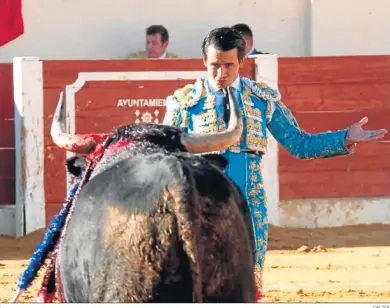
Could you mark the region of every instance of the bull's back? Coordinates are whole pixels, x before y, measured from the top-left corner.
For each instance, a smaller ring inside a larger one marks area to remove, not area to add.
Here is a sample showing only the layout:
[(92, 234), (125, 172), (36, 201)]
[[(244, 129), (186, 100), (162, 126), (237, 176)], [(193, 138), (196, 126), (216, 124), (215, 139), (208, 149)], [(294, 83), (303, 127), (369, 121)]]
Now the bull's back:
[[(84, 187), (77, 200), (75, 210), (68, 226), (62, 247), (61, 262), (61, 270), (65, 299), (70, 302), (191, 302), (193, 298), (194, 278), (194, 266), (191, 262), (191, 258), (201, 259), (203, 264), (200, 278), (205, 285), (202, 291), (206, 300), (217, 301), (251, 301), (254, 290), (252, 286), (253, 272), (248, 230), (236, 200), (243, 200), (232, 192), (232, 186), (224, 175), (210, 165), (200, 166), (200, 160), (160, 154), (145, 156), (136, 156), (122, 161), (95, 177)], [(191, 232), (196, 241), (191, 244), (191, 237), (186, 239)], [(219, 188), (213, 192), (210, 188), (217, 183)], [(225, 293), (230, 288), (231, 297)]]
[[(169, 292), (154, 286), (157, 276), (163, 279), (169, 276), (167, 283), (173, 286), (190, 280), (187, 261), (178, 241), (174, 214), (170, 208), (168, 195), (164, 195), (165, 188), (173, 182), (181, 182), (170, 172), (170, 164), (175, 163), (176, 158), (157, 154), (146, 156), (138, 156), (124, 160), (93, 178), (82, 190), (76, 202), (75, 210), (67, 228), (62, 249), (61, 265), (65, 299), (70, 302), (143, 302), (156, 299), (162, 293), (169, 297)], [(185, 301), (185, 297), (192, 299), (191, 291), (172, 294), (172, 300)], [(191, 290), (191, 285), (187, 285), (187, 290)]]

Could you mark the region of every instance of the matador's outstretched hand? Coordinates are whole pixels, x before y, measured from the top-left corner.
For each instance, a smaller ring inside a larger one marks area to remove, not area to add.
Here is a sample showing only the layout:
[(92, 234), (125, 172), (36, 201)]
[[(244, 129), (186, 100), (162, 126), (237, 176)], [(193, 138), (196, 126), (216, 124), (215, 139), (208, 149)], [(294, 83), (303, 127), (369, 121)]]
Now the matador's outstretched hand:
[(371, 130), (365, 130), (361, 127), (364, 125), (368, 122), (368, 118), (364, 116), (364, 118), (360, 120), (360, 121), (353, 124), (348, 128), (348, 132), (346, 138), (346, 143), (349, 144), (360, 143), (372, 141), (380, 139), (382, 139), (387, 132), (387, 130), (385, 129)]

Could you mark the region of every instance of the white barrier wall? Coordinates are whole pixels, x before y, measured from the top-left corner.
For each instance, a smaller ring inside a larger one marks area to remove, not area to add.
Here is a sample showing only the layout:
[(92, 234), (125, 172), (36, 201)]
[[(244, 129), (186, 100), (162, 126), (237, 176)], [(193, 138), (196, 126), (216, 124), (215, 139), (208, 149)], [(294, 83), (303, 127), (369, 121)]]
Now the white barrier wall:
[(310, 37), (311, 41), (311, 50), (310, 55), (315, 56), (354, 55), (373, 55), (390, 54), (390, 41), (388, 38), (388, 29), (390, 29), (390, 20), (389, 16), (390, 8), (390, 1), (386, 0), (372, 0), (368, 1), (360, 0), (312, 0), (311, 11), (311, 33)]
[(307, 43), (310, 5), (308, 0), (262, 0), (250, 1), (234, 0), (188, 0), (184, 1), (174, 0), (157, 1), (153, 0), (109, 0), (25, 0), (23, 4), (23, 14), (25, 22), (25, 33), (17, 39), (0, 48), (0, 62), (11, 62), (15, 56), (38, 56), (44, 59), (113, 59), (126, 58), (129, 53), (145, 49), (145, 28), (152, 24), (161, 24), (166, 26), (171, 35), (169, 50), (182, 57), (192, 57), (199, 58), (201, 54), (200, 46), (205, 35), (213, 28), (232, 25), (236, 23), (248, 23), (253, 30), (255, 45), (259, 50), (285, 56), (297, 56), (308, 55), (308, 47)]
[(259, 0), (253, 1), (231, 0), (227, 2), (223, 0), (194, 0), (180, 1), (176, 0), (156, 1), (117, 0), (113, 1), (99, 0), (31, 0), (23, 2), (23, 13), (25, 24), (25, 32), (22, 36), (0, 48), (0, 62), (11, 62), (14, 56), (38, 56), (44, 59), (115, 59), (126, 58), (129, 53), (143, 49), (145, 45), (145, 28), (152, 24), (162, 24), (166, 26), (171, 36), (169, 50), (182, 57), (199, 57), (201, 43), (206, 33), (213, 28), (242, 22), (248, 24), (253, 30), (255, 47), (261, 51), (277, 54), (281, 57), (377, 54), (390, 54), (390, 47), (387, 32), (390, 26), (388, 15), (390, 8), (390, 0)]

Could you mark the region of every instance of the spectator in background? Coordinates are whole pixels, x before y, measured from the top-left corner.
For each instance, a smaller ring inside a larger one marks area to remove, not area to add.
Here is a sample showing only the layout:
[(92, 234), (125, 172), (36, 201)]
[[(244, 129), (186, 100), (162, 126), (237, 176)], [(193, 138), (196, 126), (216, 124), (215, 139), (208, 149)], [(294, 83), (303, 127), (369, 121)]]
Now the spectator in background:
[(259, 54), (268, 54), (268, 53), (257, 51), (253, 45), (253, 34), (251, 28), (246, 24), (241, 23), (239, 24), (235, 24), (232, 28), (238, 31), (243, 37), (246, 43), (246, 47), (245, 51), (247, 56)]
[(150, 25), (146, 30), (146, 51), (140, 51), (129, 55), (129, 58), (153, 58), (157, 59), (172, 58), (177, 58), (177, 56), (171, 53), (168, 53), (167, 50), (169, 43), (169, 32), (164, 26), (160, 25)]

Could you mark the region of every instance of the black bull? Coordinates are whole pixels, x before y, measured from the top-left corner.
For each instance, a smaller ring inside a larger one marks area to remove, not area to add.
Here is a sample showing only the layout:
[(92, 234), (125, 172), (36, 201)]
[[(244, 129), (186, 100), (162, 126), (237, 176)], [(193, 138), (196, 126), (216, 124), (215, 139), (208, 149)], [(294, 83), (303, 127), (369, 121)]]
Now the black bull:
[[(189, 153), (188, 148), (194, 149), (189, 141), (183, 142), (183, 132), (176, 128), (154, 124), (120, 127), (110, 138), (110, 144), (107, 149), (124, 140), (131, 140), (129, 144), (113, 154), (104, 156), (95, 169), (90, 180), (81, 191), (76, 200), (74, 211), (68, 225), (60, 248), (59, 269), (65, 302), (255, 302), (254, 254), (255, 250), (253, 226), (246, 200), (239, 189), (223, 172), (228, 162), (220, 155), (196, 155)], [(89, 140), (83, 151), (92, 144), (87, 137), (65, 135), (61, 121), (63, 106), (59, 104), (52, 124), (52, 135), (56, 144), (68, 150), (70, 145), (63, 140)], [(68, 161), (68, 170), (75, 174), (83, 167), (76, 164), (77, 160)], [(219, 146), (225, 147), (236, 139)]]

